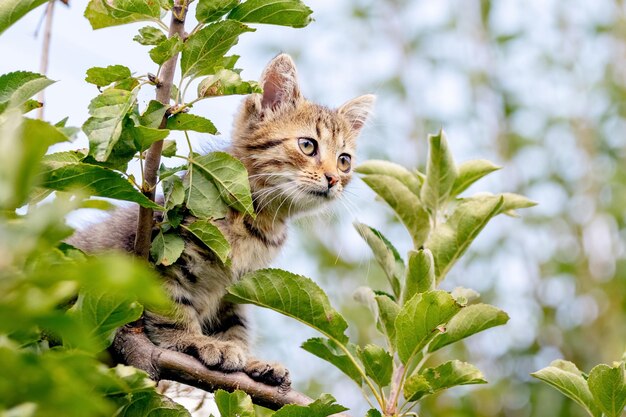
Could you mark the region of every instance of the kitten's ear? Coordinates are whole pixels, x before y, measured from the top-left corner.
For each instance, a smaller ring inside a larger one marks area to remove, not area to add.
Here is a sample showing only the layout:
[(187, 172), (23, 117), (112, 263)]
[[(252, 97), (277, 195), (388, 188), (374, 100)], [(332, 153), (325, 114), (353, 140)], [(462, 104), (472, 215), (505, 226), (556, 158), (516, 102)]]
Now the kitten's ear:
[(274, 58), (267, 66), (262, 74), (260, 82), (263, 92), (261, 103), (262, 109), (276, 110), (284, 106), (295, 104), (301, 97), (300, 91), (297, 80), (297, 74), (295, 64), (290, 56), (283, 53)]
[(376, 97), (371, 94), (366, 94), (353, 99), (345, 103), (338, 109), (338, 113), (347, 119), (347, 120), (351, 125), (353, 130), (358, 132), (364, 125), (367, 119), (372, 112)]

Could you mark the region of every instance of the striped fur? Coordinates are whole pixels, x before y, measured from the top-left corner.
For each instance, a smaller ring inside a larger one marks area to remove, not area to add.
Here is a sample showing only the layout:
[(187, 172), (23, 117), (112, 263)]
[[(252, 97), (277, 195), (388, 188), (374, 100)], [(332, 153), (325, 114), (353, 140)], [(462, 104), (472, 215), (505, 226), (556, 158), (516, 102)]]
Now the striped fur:
[[(257, 217), (253, 219), (233, 210), (223, 219), (213, 220), (231, 244), (231, 263), (224, 266), (209, 249), (191, 235), (183, 233), (185, 244), (184, 252), (174, 265), (157, 267), (164, 280), (164, 285), (177, 307), (175, 318), (160, 316), (151, 312), (145, 312), (146, 331), (151, 340), (160, 346), (195, 355), (208, 366), (227, 371), (243, 370), (256, 379), (272, 384), (284, 384), (289, 374), (281, 365), (268, 363), (249, 357), (249, 326), (241, 306), (223, 300), (227, 286), (248, 272), (269, 266), (286, 240), (288, 218), (314, 210), (339, 196), (351, 178), (351, 170), (345, 172), (338, 168), (338, 155), (347, 154), (354, 160), (356, 138), (373, 105), (373, 96), (367, 95), (352, 100), (335, 110), (309, 102), (300, 95), (295, 67), (290, 57), (283, 54), (272, 60), (262, 75), (261, 83), (265, 93), (247, 96), (235, 122), (231, 153), (242, 161), (248, 171)], [(118, 210), (106, 221), (76, 233), (68, 242), (88, 252), (116, 249), (131, 251), (135, 236), (136, 208)], [(299, 141), (302, 137), (314, 140), (318, 143), (317, 154), (306, 156), (300, 148)], [(190, 214), (183, 221), (188, 224), (195, 220)]]

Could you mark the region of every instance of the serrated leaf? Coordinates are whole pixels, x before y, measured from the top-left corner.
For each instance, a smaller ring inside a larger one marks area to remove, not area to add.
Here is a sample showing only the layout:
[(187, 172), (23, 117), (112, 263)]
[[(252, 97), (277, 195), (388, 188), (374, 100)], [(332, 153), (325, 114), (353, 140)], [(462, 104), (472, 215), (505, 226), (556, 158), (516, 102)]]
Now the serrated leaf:
[(429, 345), (429, 352), (433, 352), (445, 346), (468, 337), (484, 330), (507, 323), (510, 317), (503, 311), (493, 306), (485, 304), (474, 304), (465, 307), (448, 322), (445, 333), (437, 335)]
[[(42, 75), (36, 73), (21, 71), (13, 72), (0, 76), (0, 114), (5, 111), (8, 107), (20, 107), (36, 94), (55, 82)], [(0, 12), (2, 7), (0, 4)]]
[(220, 192), (208, 176), (190, 164), (187, 175), (184, 178), (185, 187), (187, 191), (186, 206), (194, 216), (200, 219), (217, 219), (224, 218), (228, 212), (228, 206), (220, 196)]
[(190, 162), (205, 174), (210, 177), (220, 193), (220, 195), (228, 205), (243, 213), (255, 216), (248, 176), (245, 166), (237, 159), (225, 152), (212, 152), (212, 153), (191, 159)]
[(162, 180), (164, 196), (165, 196), (165, 202), (164, 206), (168, 211), (176, 206), (182, 205), (185, 199), (185, 191), (183, 183), (181, 178), (175, 175), (165, 178), (167, 179)]
[(129, 133), (132, 135), (133, 140), (136, 150), (142, 152), (150, 148), (152, 144), (169, 136), (170, 131), (166, 129), (156, 129), (139, 125), (130, 127)]
[(163, 41), (149, 51), (149, 54), (152, 61), (159, 65), (163, 65), (164, 63), (182, 50), (183, 46), (183, 42), (179, 35), (176, 34), (171, 37)]
[(166, 35), (160, 29), (151, 26), (147, 26), (139, 29), (139, 35), (134, 36), (133, 40), (143, 45), (158, 45), (167, 39)]
[(545, 382), (555, 388), (563, 394), (576, 402), (584, 408), (592, 417), (601, 417), (602, 413), (595, 403), (591, 392), (587, 383), (580, 370), (571, 362), (560, 360), (552, 362), (549, 366), (531, 374), (534, 377)]
[(390, 345), (395, 348), (396, 346), (396, 333), (395, 322), (400, 311), (400, 306), (388, 296), (384, 295), (377, 295), (375, 298), (378, 308), (380, 325), (381, 329), (386, 335)]
[(199, 0), (196, 10), (196, 18), (199, 22), (208, 23), (215, 21), (219, 19), (239, 4), (240, 0)]
[(174, 233), (170, 233), (164, 234), (161, 230), (158, 235), (153, 240), (150, 249), (150, 253), (155, 262), (156, 265), (160, 265), (169, 266), (176, 262), (184, 250), (185, 242), (180, 236)]
[(416, 401), (426, 395), (432, 394), (433, 390), (425, 377), (419, 374), (415, 374), (407, 378), (404, 384), (403, 390), (403, 394), (406, 400), (410, 402)]
[(112, 26), (141, 21), (159, 21), (162, 6), (160, 1), (126, 0), (90, 0), (84, 14), (89, 21), (93, 29), (97, 29)]
[(160, 180), (164, 180), (169, 177), (177, 173), (187, 169), (187, 165), (183, 165), (172, 167), (167, 167), (163, 164), (161, 164), (159, 168), (159, 170), (158, 174)]
[(109, 346), (115, 334), (116, 329), (123, 325), (138, 319), (143, 312), (143, 307), (135, 301), (128, 300), (115, 295), (97, 292), (85, 291), (80, 294), (76, 303), (70, 311), (71, 315), (79, 320), (86, 328), (90, 329), (90, 335), (93, 339), (93, 344), (102, 350)]
[(466, 250), (474, 239), (486, 225), (490, 219), (500, 212), (503, 201), (501, 197), (487, 197), (464, 199), (455, 209), (451, 216), (444, 223), (440, 223), (431, 234), (425, 246), (432, 251), (435, 262), (435, 275), (438, 284), (448, 271)]
[(8, 28), (30, 11), (47, 2), (47, 0), (25, 0), (15, 1), (5, 0), (0, 2), (0, 35)]
[(89, 154), (96, 160), (100, 162), (105, 162), (111, 153), (122, 132), (123, 122), (126, 114), (132, 108), (136, 101), (138, 89), (136, 89), (131, 92), (125, 90), (115, 89), (108, 89), (92, 100), (89, 106), (89, 110), (91, 117), (84, 124), (82, 128), (89, 140), (90, 148)]
[(468, 188), (474, 183), (485, 176), (502, 168), (487, 160), (480, 159), (478, 160), (472, 160), (461, 163), (458, 167), (458, 174), (454, 182), (450, 196), (457, 196)]
[(110, 12), (109, 8), (107, 8), (105, 0), (90, 0), (85, 10), (84, 15), (88, 20), (94, 30), (106, 27), (114, 26), (144, 20), (148, 20), (139, 15), (128, 15), (124, 17), (114, 17)]
[(200, 116), (187, 113), (179, 113), (169, 118), (168, 117), (166, 128), (171, 130), (186, 131), (194, 131), (202, 133), (217, 134), (217, 129), (210, 120)]
[[(311, 338), (304, 342), (301, 347), (308, 352), (332, 364), (354, 381), (360, 386), (362, 383), (362, 379), (361, 374), (356, 366), (348, 356), (336, 343), (329, 339), (323, 338)], [(354, 347), (350, 344), (348, 344), (347, 349), (355, 351)]]
[(375, 258), (387, 276), (393, 292), (396, 297), (400, 297), (401, 288), (400, 279), (404, 274), (404, 262), (396, 249), (380, 232), (373, 228), (362, 223), (354, 222), (353, 224), (358, 233), (366, 242), (371, 249)]
[(413, 240), (414, 247), (418, 248), (422, 247), (430, 232), (430, 218), (426, 210), (424, 209), (417, 196), (410, 191), (406, 186), (394, 177), (379, 175), (369, 175), (363, 177), (363, 181), (393, 209), (407, 229)]
[(264, 269), (247, 274), (238, 282), (228, 288), (229, 298), (239, 303), (249, 303), (274, 310), (300, 321), (316, 329), (332, 340), (339, 343), (345, 343), (349, 340), (345, 333), (347, 324), (345, 320), (331, 305), (326, 295), (320, 287), (308, 278), (278, 269)]
[(249, 395), (241, 390), (237, 390), (231, 393), (220, 389), (215, 392), (214, 399), (220, 413), (220, 417), (255, 417), (255, 413), (252, 401)]
[(153, 128), (158, 128), (162, 122), (164, 116), (169, 107), (155, 100), (150, 100), (149, 104), (143, 114), (139, 117), (139, 121), (141, 125), (146, 127)]
[(227, 18), (249, 23), (259, 23), (279, 25), (300, 28), (307, 26), (312, 20), (311, 16), (312, 10), (299, 0), (248, 0), (234, 8), (229, 14)]
[(43, 187), (60, 191), (75, 191), (87, 195), (105, 197), (134, 202), (146, 207), (156, 209), (163, 209), (160, 206), (150, 200), (144, 195), (138, 191), (125, 179), (119, 174), (109, 169), (94, 165), (79, 163), (74, 163), (55, 168), (50, 167), (43, 172), (41, 176), (41, 184)]
[(87, 76), (84, 80), (89, 83), (94, 84), (99, 87), (103, 87), (113, 83), (114, 82), (123, 80), (132, 76), (130, 69), (122, 65), (113, 65), (105, 67), (93, 67), (87, 70)]
[(327, 417), (347, 410), (347, 408), (337, 404), (335, 398), (329, 394), (322, 394), (317, 400), (306, 406), (291, 404), (284, 406), (274, 413), (272, 417)]
[(156, 416), (163, 417), (191, 417), (191, 414), (181, 405), (173, 401), (166, 396), (159, 394), (154, 390), (150, 390), (133, 394), (130, 398), (129, 403), (116, 412), (116, 417)]
[(433, 256), (429, 249), (418, 249), (417, 251), (413, 250), (409, 251), (408, 258), (408, 267), (406, 272), (405, 285), (402, 295), (402, 303), (404, 304), (416, 294), (421, 293), (435, 289), (435, 272)]
[(54, 153), (45, 155), (41, 158), (41, 162), (45, 164), (48, 168), (57, 168), (68, 164), (72, 164), (81, 162), (85, 157), (87, 153), (80, 151), (67, 151)]
[(426, 207), (431, 210), (431, 213), (437, 213), (439, 207), (443, 206), (449, 197), (453, 186), (457, 177), (457, 170), (455, 162), (448, 146), (445, 133), (441, 130), (438, 135), (429, 135), (429, 150), (426, 173), (426, 179), (421, 189), (421, 200)]
[(596, 365), (590, 372), (587, 380), (588, 386), (596, 405), (600, 408), (607, 417), (620, 417), (626, 405), (626, 380), (625, 367), (622, 361), (611, 366), (604, 364)]
[(393, 358), (386, 350), (381, 347), (376, 345), (368, 344), (362, 349), (358, 348), (357, 352), (360, 359), (363, 364), (366, 373), (380, 388), (390, 385), (393, 369)]
[(397, 351), (402, 363), (406, 365), (414, 355), (421, 351), (438, 333), (438, 328), (445, 325), (461, 308), (448, 292), (437, 290), (416, 295), (403, 306), (397, 317), (395, 322)]
[(239, 73), (229, 69), (219, 69), (216, 73), (205, 78), (198, 86), (197, 92), (199, 97), (209, 97), (229, 95), (243, 95), (255, 93), (262, 93), (262, 89), (256, 81), (243, 81)]
[(426, 380), (432, 389), (433, 393), (456, 386), (478, 384), (486, 384), (487, 382), (484, 378), (483, 374), (473, 365), (468, 363), (456, 360), (446, 362), (434, 368), (426, 368), (421, 374)]
[(215, 23), (207, 26), (188, 38), (183, 49), (181, 59), (182, 76), (195, 78), (204, 75), (208, 75), (213, 73), (215, 67), (221, 64), (226, 53), (237, 43), (239, 35), (248, 32), (254, 31), (254, 29), (233, 20), (227, 20)]
[(186, 226), (183, 226), (186, 230), (190, 232), (205, 244), (210, 249), (215, 253), (222, 263), (226, 263), (231, 250), (231, 246), (218, 227), (206, 220), (198, 220)]
[(393, 162), (381, 160), (368, 160), (358, 166), (355, 170), (355, 172), (366, 175), (383, 175), (390, 176), (397, 179), (410, 189), (414, 194), (418, 196), (420, 195), (421, 183), (417, 176), (402, 166)]

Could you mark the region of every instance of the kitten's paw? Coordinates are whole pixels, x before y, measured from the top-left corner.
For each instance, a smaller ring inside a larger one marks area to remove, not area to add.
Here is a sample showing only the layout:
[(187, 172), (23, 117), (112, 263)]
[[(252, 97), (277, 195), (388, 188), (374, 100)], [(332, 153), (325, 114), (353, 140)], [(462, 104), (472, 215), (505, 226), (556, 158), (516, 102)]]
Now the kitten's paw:
[(245, 366), (244, 371), (247, 374), (253, 379), (266, 384), (275, 386), (279, 385), (290, 386), (291, 382), (289, 376), (289, 372), (285, 367), (278, 363), (270, 363), (252, 358)]
[(230, 372), (242, 370), (247, 362), (247, 354), (245, 349), (241, 346), (235, 343), (222, 341), (212, 341), (203, 344), (197, 347), (197, 351), (198, 357), (206, 366)]

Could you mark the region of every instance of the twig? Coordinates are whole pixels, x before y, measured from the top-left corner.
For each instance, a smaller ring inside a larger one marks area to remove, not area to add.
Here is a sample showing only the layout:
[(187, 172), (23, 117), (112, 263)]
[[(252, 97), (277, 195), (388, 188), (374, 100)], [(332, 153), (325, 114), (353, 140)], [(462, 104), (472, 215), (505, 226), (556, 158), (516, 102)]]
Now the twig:
[[(46, 75), (48, 70), (49, 56), (51, 39), (53, 15), (54, 5), (57, 0), (49, 0), (47, 6), (45, 17), (46, 15), (44, 34), (40, 68), (40, 74)], [(37, 115), (37, 119), (43, 119), (44, 115), (44, 106), (43, 108), (44, 98), (44, 90), (41, 90), (38, 95), (37, 100), (43, 105), (38, 108)]]
[[(163, 140), (153, 143), (146, 153), (144, 169), (144, 177), (142, 183), (142, 193), (154, 202), (158, 166), (159, 168), (161, 154), (163, 146)], [(148, 257), (151, 240), (151, 233), (154, 221), (153, 216), (153, 210), (149, 208), (140, 207), (137, 223), (136, 236), (134, 246), (134, 252), (141, 257), (147, 259)], [(156, 99), (164, 105), (169, 105), (171, 89), (178, 58), (178, 53), (163, 64), (159, 77), (162, 83), (156, 87)], [(187, 0), (176, 0), (172, 11), (172, 15), (169, 30), (169, 38), (177, 34), (182, 38), (184, 35), (184, 23), (188, 7)], [(159, 128), (165, 128), (167, 120), (167, 114), (165, 114)]]
[[(165, 379), (186, 384), (207, 391), (214, 391), (218, 389), (223, 389), (231, 392), (237, 389), (243, 390), (251, 396), (254, 403), (275, 410), (287, 404), (307, 405), (314, 401), (305, 395), (286, 386), (272, 386), (255, 381), (243, 372), (226, 373), (209, 369), (196, 359), (188, 355), (178, 352), (157, 347), (148, 339), (143, 330), (143, 324), (140, 320), (121, 328), (117, 333), (112, 348), (114, 356), (120, 361), (145, 371), (155, 380)], [(351, 417), (344, 413), (339, 413), (334, 417)]]

